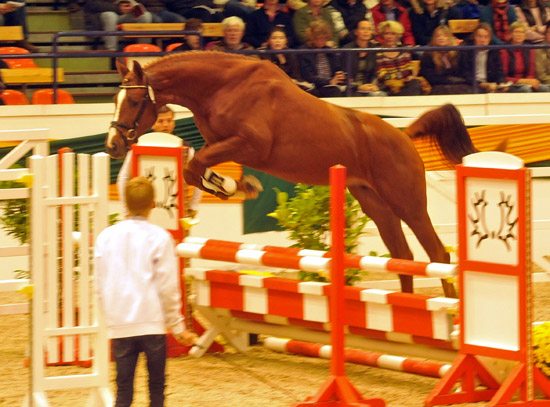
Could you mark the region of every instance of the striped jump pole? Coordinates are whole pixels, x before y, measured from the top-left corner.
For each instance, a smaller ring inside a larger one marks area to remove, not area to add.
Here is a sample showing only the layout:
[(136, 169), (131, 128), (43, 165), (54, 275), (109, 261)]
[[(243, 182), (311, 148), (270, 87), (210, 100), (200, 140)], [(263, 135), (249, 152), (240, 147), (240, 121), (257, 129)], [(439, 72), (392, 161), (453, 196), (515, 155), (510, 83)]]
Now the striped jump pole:
[[(306, 271), (329, 271), (331, 256), (330, 252), (260, 245), (201, 238), (187, 238), (177, 248), (179, 255), (185, 257), (231, 262), (253, 265), (285, 268)], [(421, 262), (409, 260), (387, 258), (381, 257), (355, 255), (345, 253), (344, 260), (344, 268), (354, 268), (374, 272), (386, 272), (418, 276), (444, 278), (455, 277), (458, 266), (450, 264)]]
[[(344, 349), (344, 357), (346, 362), (415, 374), (432, 377), (440, 378), (450, 369), (451, 365), (435, 362), (402, 357), (367, 351), (354, 349)], [(331, 359), (332, 349), (331, 345), (326, 345), (289, 339), (269, 337), (264, 340), (264, 346), (269, 349), (280, 352), (327, 359)]]

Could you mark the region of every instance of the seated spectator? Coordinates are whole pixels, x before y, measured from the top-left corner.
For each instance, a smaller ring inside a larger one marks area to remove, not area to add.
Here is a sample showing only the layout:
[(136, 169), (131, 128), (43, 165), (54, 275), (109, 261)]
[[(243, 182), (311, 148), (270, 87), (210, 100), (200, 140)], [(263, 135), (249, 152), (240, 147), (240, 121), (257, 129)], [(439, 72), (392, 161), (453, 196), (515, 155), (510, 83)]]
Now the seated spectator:
[(327, 7), (322, 7), (323, 3), (323, 0), (308, 0), (307, 5), (296, 11), (293, 16), (293, 24), (296, 37), (299, 43), (302, 44), (306, 43), (307, 39), (306, 32), (312, 22), (322, 20), (327, 22), (332, 36), (328, 39), (329, 42), (329, 46), (339, 46), (339, 40), (335, 30), (335, 27), (331, 12)]
[(222, 24), (223, 32), (224, 36), (222, 40), (210, 42), (206, 46), (206, 50), (220, 51), (237, 50), (248, 50), (255, 49), (250, 45), (242, 41), (245, 25), (243, 21), (240, 17), (232, 16), (224, 19), (221, 24)]
[(146, 9), (152, 14), (154, 23), (182, 23), (186, 20), (184, 17), (172, 11), (167, 10), (166, 1), (158, 0), (141, 0), (141, 2)]
[(522, 0), (521, 5), (515, 6), (515, 10), (517, 21), (524, 22), (528, 28), (526, 35), (526, 40), (532, 43), (539, 43), (545, 40), (546, 23), (550, 20), (550, 10), (542, 0)]
[[(302, 81), (298, 59), (296, 54), (276, 54), (273, 53), (269, 54), (261, 54), (260, 59), (269, 60), (283, 70), (294, 82), (298, 84)], [(267, 41), (265, 49), (272, 50), (281, 50), (288, 49), (288, 42), (285, 29), (282, 27), (275, 26), (272, 30)], [(312, 87), (305, 84), (302, 87), (307, 90)]]
[(460, 16), (459, 19), (480, 19), (480, 6), (477, 0), (461, 0), (455, 4), (451, 8), (452, 11), (453, 9), (453, 13)]
[[(535, 53), (536, 66), (535, 67), (536, 77), (542, 84), (546, 85), (550, 85), (550, 48), (542, 48), (536, 50)], [(550, 22), (546, 26), (545, 39), (544, 43), (550, 44)]]
[[(546, 92), (550, 91), (550, 86), (542, 84), (535, 76), (535, 49), (501, 49), (501, 55), (505, 77), (507, 81), (514, 82), (510, 87), (509, 92), (521, 93), (526, 92)], [(510, 26), (511, 45), (521, 45), (525, 44), (526, 34), (527, 28), (525, 24), (521, 22), (513, 22)]]
[(443, 7), (438, 7), (437, 4), (438, 0), (418, 0), (418, 8), (410, 8), (409, 17), (411, 22), (412, 30), (416, 45), (428, 45), (432, 38), (432, 34), (437, 27), (441, 25), (448, 25), (448, 20), (453, 19), (458, 19), (461, 17), (459, 12), (454, 8), (447, 9)]
[(223, 14), (225, 17), (236, 16), (241, 18), (245, 21), (247, 21), (249, 16), (256, 10), (257, 6), (256, 0), (228, 0), (224, 5), (223, 10)]
[(339, 12), (342, 17), (344, 23), (347, 31), (345, 35), (341, 37), (341, 44), (350, 42), (353, 38), (350, 34), (357, 26), (358, 22), (368, 18), (370, 14), (362, 0), (331, 0), (330, 6)]
[[(182, 52), (195, 50), (199, 50), (203, 49), (200, 35), (192, 35), (190, 34), (183, 37), (183, 43), (179, 46), (173, 49), (172, 52)], [(203, 27), (202, 22), (200, 19), (190, 18), (185, 23), (185, 31), (194, 31), (203, 32)]]
[(492, 44), (502, 45), (510, 41), (510, 33), (509, 26), (517, 20), (516, 14), (513, 8), (509, 5), (508, 0), (491, 0), (490, 5), (482, 6), (480, 13), (480, 22), (485, 22), (490, 24), (493, 32)]
[(216, 5), (215, 5), (213, 0), (167, 0), (166, 5), (167, 9), (180, 15), (187, 19), (194, 18), (198, 18), (205, 22), (220, 22), (219, 14), (215, 10)]
[[(473, 93), (473, 89), (467, 81), (463, 67), (461, 63), (461, 54), (456, 50), (451, 50), (447, 51), (430, 51), (424, 52), (421, 58), (420, 70), (419, 75), (425, 78), (430, 84), (432, 88), (431, 94), (469, 94)], [(456, 46), (456, 41), (449, 27), (445, 25), (441, 25), (434, 30), (429, 46)]]
[[(346, 80), (345, 74), (342, 70), (340, 56), (335, 53), (327, 53), (320, 52), (316, 53), (304, 53), (299, 56), (300, 72), (304, 81), (312, 83), (316, 86), (311, 93), (319, 97), (336, 97), (343, 96), (343, 92), (341, 88), (344, 84)], [(311, 23), (305, 33), (307, 40), (306, 45), (301, 47), (303, 49), (331, 49), (328, 43), (332, 35), (330, 24), (323, 20), (318, 20)]]
[[(386, 92), (390, 95), (398, 96), (412, 96), (424, 94), (428, 94), (430, 91), (429, 83), (423, 78), (418, 78), (414, 72), (412, 62), (411, 53), (397, 50), (395, 51), (377, 53), (377, 73), (378, 83), (381, 90)], [(399, 22), (392, 20), (388, 20), (379, 24), (378, 31), (382, 39), (381, 47), (386, 48), (398, 48), (404, 31), (403, 27)]]
[[(375, 52), (361, 52), (351, 54), (351, 63), (349, 75), (351, 79), (351, 83), (357, 96), (386, 96), (385, 92), (381, 92), (377, 84), (377, 70), (376, 59), (377, 57)], [(368, 20), (363, 19), (359, 21), (353, 31), (355, 40), (345, 46), (344, 48), (370, 48), (378, 45), (373, 39), (374, 31), (372, 27), (372, 23)]]
[[(132, 14), (133, 6), (129, 0), (87, 0), (84, 6), (84, 12), (87, 25), (87, 29), (97, 31), (117, 31), (117, 25), (124, 23), (151, 23), (153, 18), (152, 14), (146, 10), (142, 15), (136, 17)], [(118, 36), (105, 36), (103, 40), (106, 50), (113, 51), (118, 51)], [(151, 38), (139, 38), (137, 42), (144, 43), (151, 43)]]
[[(479, 93), (491, 93), (499, 91), (503, 92), (508, 91), (508, 87), (503, 85), (506, 81), (503, 70), (502, 63), (500, 56), (500, 50), (494, 49), (489, 50), (467, 51), (462, 51), (463, 69), (467, 79), (468, 84), (473, 83), (473, 76), (474, 74)], [(492, 34), (491, 26), (487, 23), (481, 23), (473, 32), (473, 41), (464, 42), (464, 45), (489, 46), (491, 40)]]
[[(28, 41), (28, 33), (26, 12), (26, 8), (24, 5), (18, 7), (13, 4), (9, 4), (6, 0), (0, 0), (0, 26), (22, 26), (25, 40), (16, 41), (14, 45), (21, 48), (27, 49), (29, 52), (34, 53), (39, 52), (39, 49)], [(22, 4), (25, 0), (21, 0)]]
[(283, 8), (279, 3), (279, 0), (265, 0), (262, 7), (250, 14), (247, 19), (244, 40), (255, 48), (265, 46), (269, 36), (275, 26), (283, 28), (288, 42), (288, 47), (294, 47), (296, 43), (291, 17)]
[(407, 12), (405, 8), (397, 4), (395, 0), (380, 0), (379, 4), (372, 8), (371, 12), (376, 30), (377, 38), (378, 42), (382, 43), (383, 41), (382, 34), (379, 29), (381, 23), (385, 21), (397, 21), (403, 28), (401, 36), (401, 43), (406, 46), (415, 46), (415, 40), (412, 31), (411, 23)]

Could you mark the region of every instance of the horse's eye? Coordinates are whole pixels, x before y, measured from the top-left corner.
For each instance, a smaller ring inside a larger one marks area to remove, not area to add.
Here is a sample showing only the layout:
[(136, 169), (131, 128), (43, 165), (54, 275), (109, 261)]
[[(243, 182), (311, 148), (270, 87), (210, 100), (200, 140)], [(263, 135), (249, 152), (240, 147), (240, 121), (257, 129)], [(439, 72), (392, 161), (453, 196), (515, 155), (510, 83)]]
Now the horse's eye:
[(138, 105), (138, 101), (137, 100), (128, 98), (128, 102), (130, 106), (135, 107)]

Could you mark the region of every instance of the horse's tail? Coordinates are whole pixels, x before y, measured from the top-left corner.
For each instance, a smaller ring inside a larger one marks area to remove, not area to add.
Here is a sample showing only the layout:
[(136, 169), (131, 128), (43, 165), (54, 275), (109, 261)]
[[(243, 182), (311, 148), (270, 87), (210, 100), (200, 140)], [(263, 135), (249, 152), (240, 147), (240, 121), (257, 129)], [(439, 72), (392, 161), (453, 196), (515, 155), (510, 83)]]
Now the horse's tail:
[(461, 115), (454, 105), (450, 104), (446, 104), (438, 108), (429, 111), (425, 113), (404, 130), (412, 138), (429, 137), (430, 141), (434, 143), (446, 159), (453, 164), (461, 163), (464, 156), (474, 153), (479, 151), (474, 147)]

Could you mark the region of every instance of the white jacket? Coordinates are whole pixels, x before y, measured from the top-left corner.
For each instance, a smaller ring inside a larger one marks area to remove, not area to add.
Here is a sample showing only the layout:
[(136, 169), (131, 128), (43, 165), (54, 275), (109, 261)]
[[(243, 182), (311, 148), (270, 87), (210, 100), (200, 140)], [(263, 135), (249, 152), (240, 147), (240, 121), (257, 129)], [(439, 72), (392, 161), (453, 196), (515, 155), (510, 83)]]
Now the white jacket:
[(165, 334), (169, 326), (173, 333), (180, 333), (184, 330), (178, 266), (172, 237), (167, 231), (149, 222), (143, 217), (133, 217), (105, 229), (98, 237), (95, 248), (95, 286), (100, 306), (106, 317), (109, 338), (116, 338), (160, 334)]

